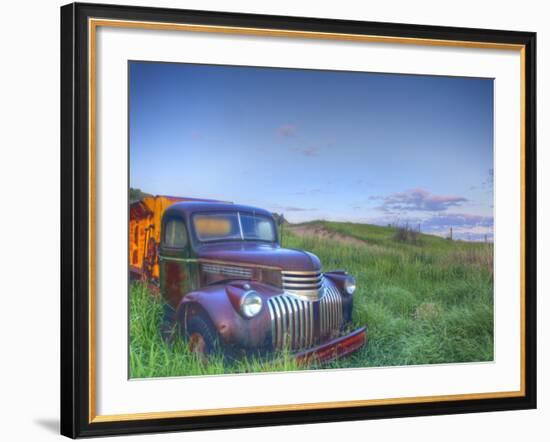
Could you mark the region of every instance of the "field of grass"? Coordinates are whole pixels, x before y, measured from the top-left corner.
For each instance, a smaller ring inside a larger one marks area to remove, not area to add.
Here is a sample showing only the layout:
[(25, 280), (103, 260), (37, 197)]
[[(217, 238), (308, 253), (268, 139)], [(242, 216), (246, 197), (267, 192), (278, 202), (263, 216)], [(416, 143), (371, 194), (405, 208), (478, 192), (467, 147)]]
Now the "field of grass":
[(290, 354), (283, 354), (274, 360), (246, 359), (229, 363), (225, 361), (222, 355), (214, 355), (209, 357), (208, 364), (204, 364), (194, 353), (190, 352), (186, 343), (181, 339), (170, 345), (163, 341), (159, 331), (159, 326), (162, 319), (162, 306), (160, 298), (152, 294), (147, 288), (145, 284), (135, 282), (130, 289), (130, 349), (129, 378), (138, 378), (199, 375), (216, 375), (232, 373), (242, 373), (284, 371), (288, 371), (300, 369)]
[[(354, 323), (358, 326), (367, 324), (369, 328), (369, 341), (366, 347), (352, 356), (329, 364), (326, 368), (369, 367), (420, 364), (489, 361), (493, 360), (493, 244), (450, 241), (435, 236), (419, 234), (408, 240), (400, 240), (398, 229), (361, 224), (319, 221), (300, 226), (302, 230), (284, 227), (283, 242), (284, 247), (303, 249), (315, 253), (321, 260), (324, 270), (345, 269), (356, 277), (358, 286), (354, 299)], [(299, 369), (289, 355), (281, 355), (273, 360), (247, 360), (227, 364), (220, 355), (213, 357), (207, 365), (202, 364), (187, 348), (182, 341), (171, 347), (162, 341), (159, 331), (162, 310), (160, 300), (149, 293), (145, 286), (136, 283), (130, 290), (130, 378), (293, 370)], [(342, 238), (354, 238), (343, 242)]]

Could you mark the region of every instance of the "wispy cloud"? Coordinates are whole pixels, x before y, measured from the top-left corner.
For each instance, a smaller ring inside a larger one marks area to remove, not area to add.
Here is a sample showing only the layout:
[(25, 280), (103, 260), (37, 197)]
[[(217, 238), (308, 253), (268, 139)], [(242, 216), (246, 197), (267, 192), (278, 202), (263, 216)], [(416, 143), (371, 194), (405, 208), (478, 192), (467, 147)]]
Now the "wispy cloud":
[(493, 241), (493, 236), (494, 216), (484, 216), (465, 213), (458, 213), (456, 214), (447, 214), (440, 216), (434, 216), (422, 222), (422, 230), (426, 232), (441, 236), (447, 236), (452, 228), (453, 232), (453, 238), (458, 239), (464, 239), (473, 241), (488, 240)]
[(492, 228), (494, 223), (494, 216), (485, 216), (466, 213), (447, 213), (449, 214), (435, 215), (423, 221), (421, 224), (427, 228), (434, 229), (456, 227), (466, 227), (470, 228), (477, 227), (487, 227)]
[(295, 125), (291, 124), (283, 124), (277, 128), (277, 133), (280, 137), (287, 138), (293, 137), (296, 133), (297, 129)]
[(320, 149), (319, 147), (310, 146), (302, 149), (299, 149), (300, 153), (301, 153), (305, 156), (310, 157), (314, 157), (319, 155)]
[(298, 147), (294, 146), (290, 148), (290, 150), (298, 154), (308, 157), (318, 157), (321, 152), (322, 152), (323, 148), (321, 145), (309, 145), (305, 147)]
[(378, 209), (387, 212), (402, 212), (419, 211), (438, 212), (445, 211), (449, 208), (459, 206), (468, 201), (465, 197), (457, 196), (453, 196), (437, 195), (420, 188), (416, 188), (401, 192), (392, 193), (386, 196), (373, 196), (369, 198), (372, 200), (378, 200), (382, 202)]
[(449, 235), (451, 227), (453, 231), (453, 238), (474, 241), (493, 240), (494, 216), (485, 216), (468, 213), (445, 213), (443, 214), (431, 214), (426, 217), (416, 216), (395, 217), (394, 215), (387, 215), (376, 218), (369, 218), (362, 220), (365, 222), (380, 225), (407, 225), (415, 229), (419, 228), (422, 232), (445, 237)]
[(295, 207), (291, 206), (289, 207), (285, 207), (282, 209), (288, 212), (301, 212), (314, 211), (318, 209), (313, 208), (309, 208)]
[(313, 188), (308, 190), (298, 191), (291, 194), (295, 195), (311, 195), (325, 193), (322, 189), (318, 188)]
[(316, 211), (319, 209), (315, 208), (308, 207), (292, 206), (285, 206), (277, 204), (275, 204), (270, 206), (271, 209), (280, 212), (284, 213), (285, 212), (309, 212)]

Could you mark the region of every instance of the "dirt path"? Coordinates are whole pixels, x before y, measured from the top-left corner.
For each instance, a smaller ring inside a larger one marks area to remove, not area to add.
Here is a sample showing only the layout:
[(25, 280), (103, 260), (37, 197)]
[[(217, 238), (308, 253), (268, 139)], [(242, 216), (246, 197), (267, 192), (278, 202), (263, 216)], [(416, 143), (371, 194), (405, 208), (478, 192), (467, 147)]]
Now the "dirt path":
[(352, 245), (366, 245), (368, 242), (336, 232), (330, 231), (321, 226), (309, 225), (285, 225), (284, 229), (292, 232), (300, 236), (312, 236), (321, 239), (325, 239), (337, 241), (343, 244)]

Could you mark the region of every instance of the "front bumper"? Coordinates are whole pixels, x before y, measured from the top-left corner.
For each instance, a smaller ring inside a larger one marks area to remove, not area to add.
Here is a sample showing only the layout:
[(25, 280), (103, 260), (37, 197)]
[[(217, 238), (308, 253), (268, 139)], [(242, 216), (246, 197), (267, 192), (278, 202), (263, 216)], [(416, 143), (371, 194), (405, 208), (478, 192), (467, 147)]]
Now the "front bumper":
[(322, 363), (326, 363), (349, 355), (357, 351), (367, 343), (367, 326), (358, 329), (347, 335), (345, 335), (295, 354), (296, 359), (299, 364)]

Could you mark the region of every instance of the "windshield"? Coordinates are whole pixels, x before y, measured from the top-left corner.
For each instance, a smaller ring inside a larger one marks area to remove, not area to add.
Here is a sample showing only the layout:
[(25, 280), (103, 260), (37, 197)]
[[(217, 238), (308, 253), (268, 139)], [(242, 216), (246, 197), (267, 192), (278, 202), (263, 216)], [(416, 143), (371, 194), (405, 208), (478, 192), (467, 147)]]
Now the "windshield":
[(220, 212), (218, 213), (203, 213), (193, 215), (193, 221), (194, 229), (197, 237), (201, 242), (205, 242), (231, 240), (276, 242), (276, 230), (274, 224), (273, 219), (269, 217), (246, 212)]

